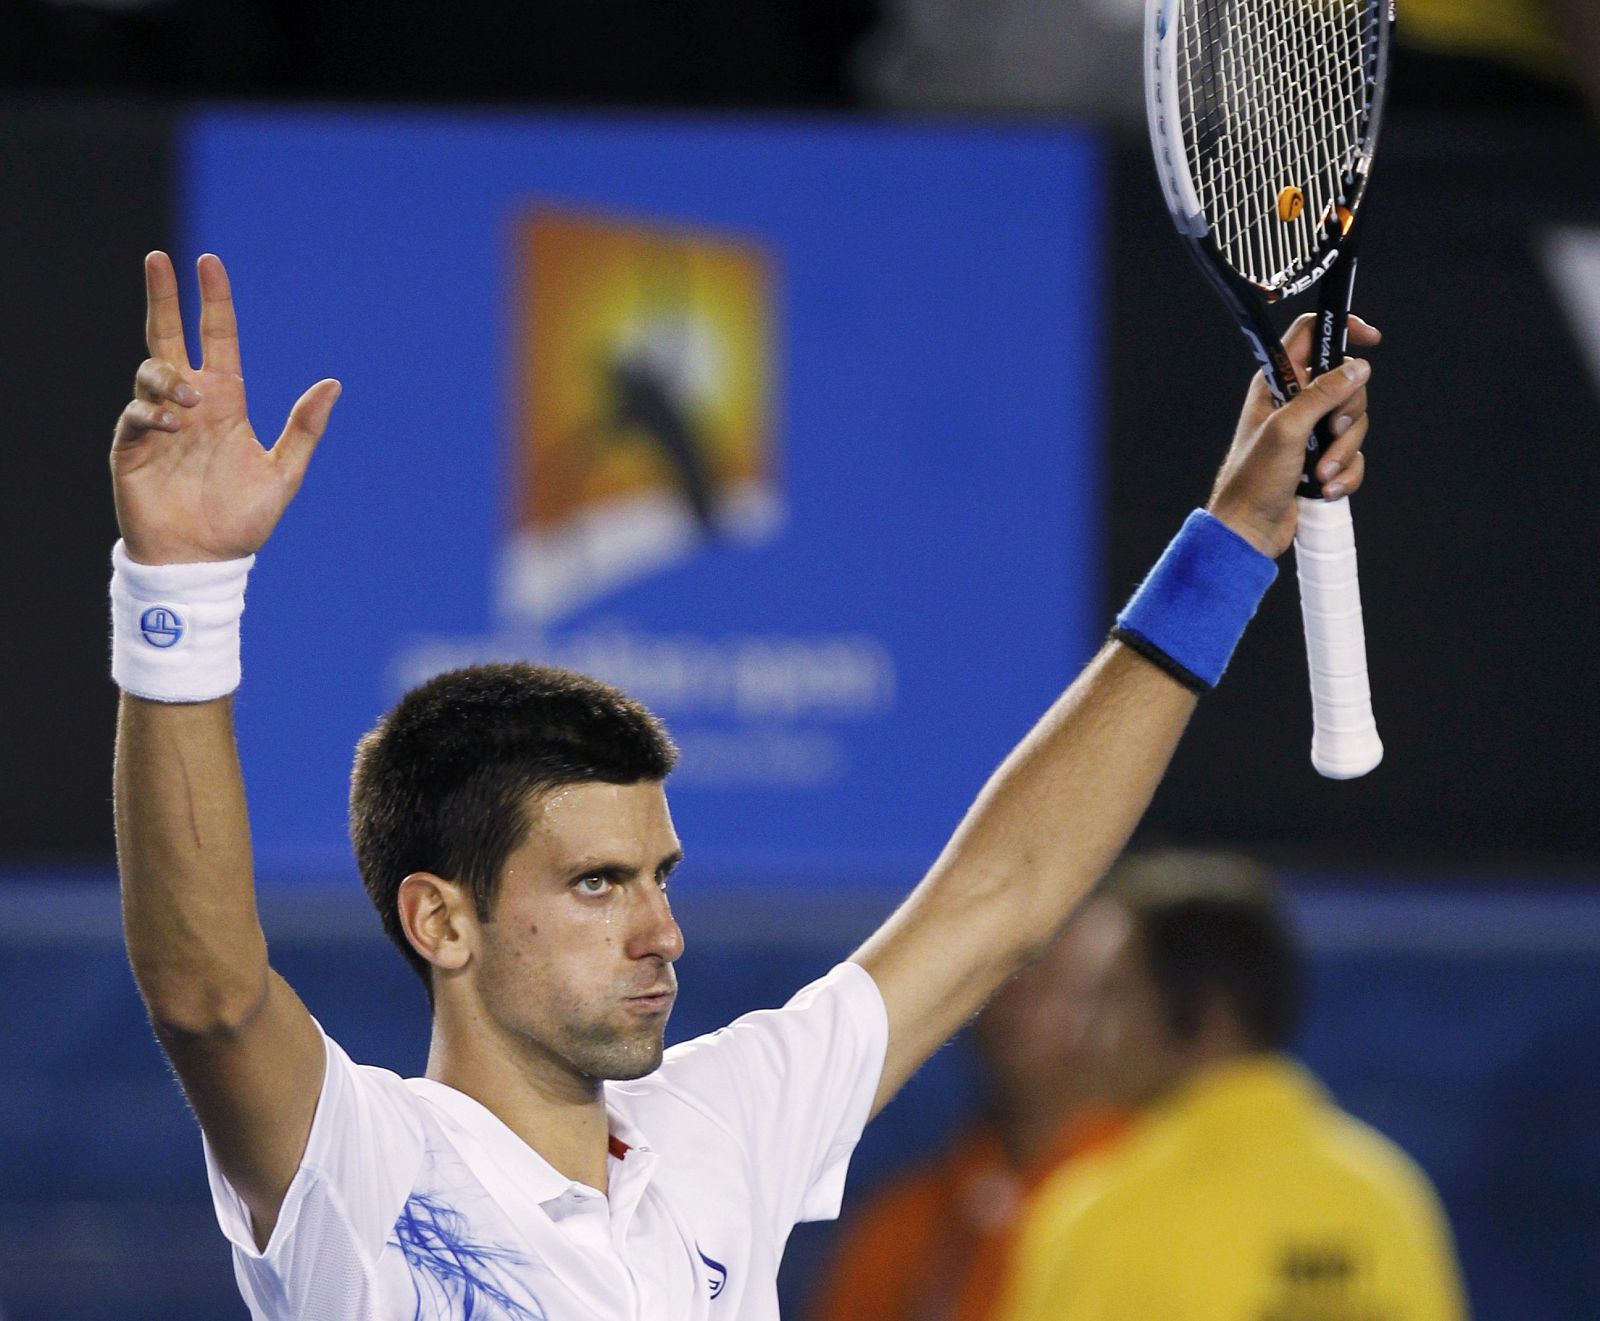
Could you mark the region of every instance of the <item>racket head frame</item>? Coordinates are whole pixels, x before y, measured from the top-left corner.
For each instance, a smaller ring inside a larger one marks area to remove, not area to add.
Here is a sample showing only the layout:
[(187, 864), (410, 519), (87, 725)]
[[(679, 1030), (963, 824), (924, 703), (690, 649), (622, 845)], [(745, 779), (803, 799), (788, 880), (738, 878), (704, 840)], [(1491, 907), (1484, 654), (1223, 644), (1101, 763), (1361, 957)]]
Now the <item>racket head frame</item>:
[[(1392, 0), (1362, 0), (1362, 14), (1370, 21), (1362, 57), (1366, 100), (1355, 147), (1340, 174), (1340, 191), (1322, 219), (1319, 242), (1308, 259), (1285, 271), (1274, 283), (1255, 279), (1240, 271), (1223, 250), (1206, 215), (1190, 169), (1179, 91), (1179, 41), (1186, 9), (1200, 0), (1146, 0), (1144, 46), (1147, 119), (1161, 191), (1181, 239), (1246, 335), (1274, 397), (1280, 404), (1299, 392), (1299, 382), (1268, 311), (1269, 305), (1307, 290), (1342, 265), (1335, 278), (1324, 283), (1317, 318), (1311, 375), (1330, 369), (1342, 359), (1361, 213), (1383, 111), (1394, 13)], [(1313, 436), (1301, 490), (1312, 488), (1311, 474), (1323, 443)], [(1282, 0), (1286, 3), (1313, 3), (1317, 0)]]

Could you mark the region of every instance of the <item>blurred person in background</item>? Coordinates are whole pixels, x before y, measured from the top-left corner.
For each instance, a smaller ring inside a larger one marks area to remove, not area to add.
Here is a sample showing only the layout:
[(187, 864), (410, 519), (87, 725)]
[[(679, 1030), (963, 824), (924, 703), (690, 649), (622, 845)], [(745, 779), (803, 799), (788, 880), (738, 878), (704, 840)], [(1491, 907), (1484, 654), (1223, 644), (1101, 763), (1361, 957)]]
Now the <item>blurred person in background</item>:
[(978, 110), (1089, 115), (1128, 124), (1143, 124), (1144, 106), (1141, 78), (1143, 0), (885, 0), (883, 21), (858, 44), (854, 56), (856, 78), (867, 100), (893, 108), (916, 110)]
[(1124, 1122), (1121, 1110), (1102, 1101), (1086, 1048), (1093, 986), (1087, 975), (1103, 961), (1100, 952), (1085, 946), (1105, 937), (1104, 928), (1073, 922), (1044, 958), (1004, 986), (968, 1031), (982, 1070), (979, 1120), (947, 1149), (880, 1192), (843, 1223), (841, 1243), (814, 1312), (815, 1321), (980, 1321), (994, 1314), (1012, 1229), (1025, 1199), (1052, 1173), (1080, 1155), (1114, 1141)]
[(1038, 1192), (1019, 1227), (1001, 1314), (1008, 1321), (1367, 1321), (1461, 1321), (1466, 1309), (1448, 1224), (1427, 1177), (1395, 1144), (1336, 1107), (1307, 1070), (1286, 1053), (1300, 1016), (1302, 968), (1272, 879), (1261, 867), (1239, 857), (1173, 851), (1131, 856), (1116, 865), (1081, 915), (1084, 949), (1100, 958), (1091, 1042), (1108, 1093), (1137, 1113), (1122, 1141), (1063, 1170)]

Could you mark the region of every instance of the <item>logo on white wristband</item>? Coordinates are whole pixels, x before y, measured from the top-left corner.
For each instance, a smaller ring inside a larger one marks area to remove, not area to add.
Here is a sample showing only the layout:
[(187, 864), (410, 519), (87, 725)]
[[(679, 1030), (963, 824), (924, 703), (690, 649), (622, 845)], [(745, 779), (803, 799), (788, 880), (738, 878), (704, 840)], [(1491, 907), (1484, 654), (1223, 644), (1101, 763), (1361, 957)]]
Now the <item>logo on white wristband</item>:
[(140, 630), (145, 641), (154, 648), (167, 649), (176, 645), (185, 634), (185, 623), (177, 612), (166, 606), (157, 605), (146, 609), (140, 617)]
[(131, 560), (120, 540), (113, 549), (112, 598), (112, 678), (125, 693), (160, 702), (204, 702), (228, 695), (240, 682), (239, 627), (247, 578), (255, 557), (151, 566)]

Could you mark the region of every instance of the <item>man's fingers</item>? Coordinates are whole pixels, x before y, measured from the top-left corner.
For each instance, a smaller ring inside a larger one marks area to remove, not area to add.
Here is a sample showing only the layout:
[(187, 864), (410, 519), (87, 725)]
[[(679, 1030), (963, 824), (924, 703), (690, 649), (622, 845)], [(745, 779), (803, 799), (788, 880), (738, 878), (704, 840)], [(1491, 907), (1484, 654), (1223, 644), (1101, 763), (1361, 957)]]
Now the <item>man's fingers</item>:
[[(1322, 491), (1324, 498), (1331, 500), (1353, 494), (1359, 489), (1364, 479), (1366, 460), (1364, 453), (1358, 450), (1351, 454), (1331, 480), (1323, 480)], [(1361, 427), (1364, 434), (1365, 428), (1364, 420)]]
[(1348, 337), (1350, 342), (1362, 347), (1370, 347), (1382, 342), (1382, 332), (1358, 316), (1351, 314), (1348, 321)]
[[(1305, 383), (1304, 369), (1310, 360), (1315, 322), (1315, 313), (1304, 313), (1297, 317), (1284, 338), (1285, 350), (1301, 377), (1301, 384)], [(1349, 344), (1358, 347), (1371, 347), (1381, 342), (1382, 334), (1378, 329), (1352, 313), (1347, 322)]]
[(1332, 411), (1328, 418), (1328, 430), (1334, 442), (1329, 444), (1328, 459), (1338, 454), (1342, 460), (1356, 447), (1341, 442), (1366, 415), (1368, 406), (1367, 389), (1363, 386)]
[(133, 444), (150, 431), (176, 432), (181, 426), (181, 420), (176, 413), (160, 404), (136, 398), (126, 406), (119, 418), (114, 434), (114, 447), (121, 447)]
[(1362, 359), (1351, 359), (1316, 380), (1274, 414), (1267, 425), (1273, 430), (1276, 445), (1299, 455), (1319, 419), (1328, 416), (1339, 433), (1317, 466), (1316, 475), (1329, 499), (1352, 492), (1360, 483), (1359, 450), (1367, 435), (1366, 383), (1370, 376), (1370, 366)]
[(186, 368), (189, 364), (184, 337), (176, 276), (170, 259), (165, 252), (153, 251), (146, 256), (144, 266), (147, 300), (147, 346), (151, 356)]
[(1315, 379), (1298, 395), (1279, 410), (1273, 421), (1284, 435), (1307, 436), (1320, 418), (1339, 411), (1351, 415), (1356, 413), (1356, 401), (1361, 400), (1363, 415), (1365, 386), (1370, 374), (1370, 366), (1363, 359), (1347, 359), (1341, 366)]
[(137, 371), (135, 383), (135, 397), (154, 403), (172, 402), (187, 408), (192, 407), (201, 401), (202, 396), (184, 377), (181, 371), (169, 362), (153, 358), (145, 361)]
[(342, 384), (330, 378), (316, 383), (301, 396), (292, 409), (285, 427), (271, 453), (283, 466), (283, 470), (292, 490), (297, 489), (313, 453), (324, 432), (333, 407), (342, 390)]
[(1309, 358), (1314, 319), (1314, 313), (1303, 313), (1296, 318), (1283, 340), (1285, 351), (1295, 366), (1303, 384), (1305, 380), (1304, 368)]
[(1331, 482), (1344, 470), (1348, 468), (1361, 451), (1368, 433), (1368, 419), (1365, 413), (1360, 413), (1329, 447), (1317, 464), (1316, 477), (1323, 483)]
[(201, 256), (197, 264), (201, 297), (200, 334), (204, 368), (240, 374), (241, 368), (237, 324), (228, 276), (220, 258), (210, 253)]

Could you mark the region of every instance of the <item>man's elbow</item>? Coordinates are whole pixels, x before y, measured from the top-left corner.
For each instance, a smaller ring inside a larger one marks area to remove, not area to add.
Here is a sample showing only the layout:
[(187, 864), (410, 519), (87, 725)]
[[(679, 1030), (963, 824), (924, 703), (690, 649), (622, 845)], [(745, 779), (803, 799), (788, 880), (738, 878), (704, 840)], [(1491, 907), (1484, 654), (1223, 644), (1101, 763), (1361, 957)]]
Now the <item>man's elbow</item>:
[(136, 968), (135, 975), (152, 1025), (162, 1043), (176, 1046), (204, 1040), (227, 1040), (245, 1030), (261, 1011), (267, 996), (267, 979), (264, 973), (258, 978), (209, 978), (194, 976), (140, 976)]
[(951, 928), (972, 934), (986, 951), (993, 977), (1003, 982), (1036, 961), (1050, 948), (1065, 922), (1068, 911), (1050, 887), (1039, 884), (1040, 869), (1024, 865), (1013, 872), (1004, 872), (978, 879), (965, 896)]

